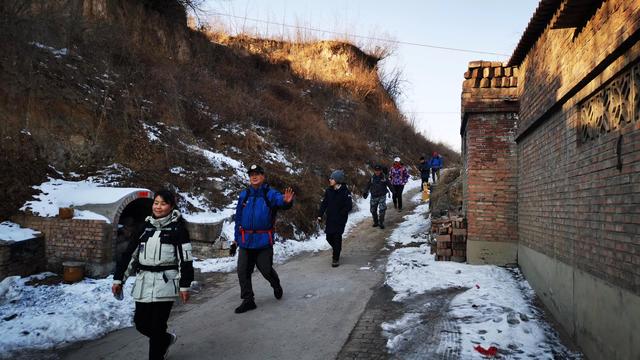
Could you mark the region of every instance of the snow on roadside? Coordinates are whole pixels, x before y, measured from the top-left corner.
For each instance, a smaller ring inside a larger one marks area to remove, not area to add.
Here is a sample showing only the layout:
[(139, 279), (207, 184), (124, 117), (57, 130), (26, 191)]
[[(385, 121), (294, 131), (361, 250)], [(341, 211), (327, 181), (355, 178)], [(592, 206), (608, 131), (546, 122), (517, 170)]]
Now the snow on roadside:
[[(436, 262), (427, 243), (417, 247), (408, 247), (397, 249), (390, 254), (386, 269), (386, 282), (395, 292), (394, 301), (403, 302), (430, 291), (454, 288), (467, 289), (452, 299), (447, 314), (456, 324), (460, 330), (461, 350), (460, 356), (464, 359), (483, 358), (473, 347), (479, 345), (485, 348), (496, 346), (500, 354), (512, 358), (553, 359), (555, 355), (570, 359), (580, 359), (580, 355), (571, 352), (560, 342), (556, 333), (550, 325), (545, 321), (542, 313), (533, 303), (535, 295), (532, 289), (517, 269), (510, 269), (489, 265), (470, 265), (452, 262)], [(389, 240), (398, 243), (419, 242), (413, 237), (417, 236), (426, 241), (425, 229), (429, 224), (424, 218), (414, 217), (424, 210), (419, 205), (412, 215), (405, 216), (406, 221), (400, 224)], [(408, 313), (396, 321), (382, 324), (384, 332), (388, 337), (387, 347), (392, 352), (397, 351), (402, 342), (411, 332), (406, 328), (422, 326), (420, 321), (409, 321), (416, 317)], [(421, 220), (423, 227), (418, 226)]]
[(420, 313), (409, 312), (404, 314), (401, 318), (389, 323), (385, 323), (381, 324), (384, 335), (388, 337), (387, 346), (389, 348), (395, 348), (399, 347), (401, 343), (412, 340), (411, 335), (411, 329), (419, 325), (422, 321)]
[(411, 200), (413, 202), (420, 203), (410, 214), (403, 216), (404, 221), (394, 230), (387, 240), (387, 243), (391, 245), (395, 244), (406, 245), (417, 242), (423, 242), (427, 240), (419, 237), (420, 234), (429, 231), (431, 226), (431, 220), (424, 217), (429, 211), (429, 203), (421, 203), (422, 193), (418, 192)]
[(40, 232), (29, 228), (23, 228), (19, 225), (9, 221), (5, 221), (0, 223), (0, 240), (13, 241), (22, 241), (30, 239), (40, 235)]
[[(100, 279), (87, 279), (75, 284), (41, 285), (37, 286), (27, 285), (31, 280), (43, 279), (55, 274), (44, 273), (24, 278), (14, 276), (5, 278), (0, 284), (0, 341), (0, 358), (9, 357), (15, 351), (27, 349), (49, 349), (66, 345), (72, 342), (96, 338), (114, 330), (132, 325), (134, 303), (131, 296), (126, 295), (122, 301), (116, 300), (111, 293), (112, 278)], [(133, 284), (132, 278), (125, 285), (124, 291), (130, 294)]]

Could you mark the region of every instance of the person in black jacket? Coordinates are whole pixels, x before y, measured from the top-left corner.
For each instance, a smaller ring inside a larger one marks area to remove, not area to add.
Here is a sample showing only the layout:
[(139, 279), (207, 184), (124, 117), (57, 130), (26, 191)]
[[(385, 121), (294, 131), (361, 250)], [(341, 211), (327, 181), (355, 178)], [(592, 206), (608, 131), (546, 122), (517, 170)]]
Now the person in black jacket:
[(330, 244), (333, 250), (332, 257), (332, 267), (339, 267), (339, 261), (342, 245), (342, 236), (347, 221), (348, 215), (352, 208), (352, 197), (350, 192), (345, 185), (345, 176), (343, 171), (339, 170), (334, 170), (329, 179), (329, 186), (325, 191), (324, 197), (321, 203), (317, 219), (320, 223), (324, 214), (326, 213), (326, 223), (325, 230), (327, 242)]
[(149, 338), (149, 360), (165, 359), (170, 346), (176, 342), (177, 336), (167, 332), (167, 322), (175, 299), (180, 298), (186, 303), (189, 298), (189, 289), (194, 277), (192, 249), (187, 229), (179, 211), (175, 209), (176, 203), (173, 193), (166, 190), (159, 190), (155, 195), (152, 207), (152, 216), (147, 217), (142, 228), (131, 236), (127, 249), (117, 264), (113, 278), (112, 292), (118, 299), (122, 297), (122, 286), (128, 276), (135, 275), (136, 279), (132, 292), (135, 303), (134, 323), (138, 331)]
[(363, 193), (363, 197), (366, 199), (370, 193), (371, 194), (370, 209), (373, 219), (373, 227), (379, 226), (380, 229), (385, 229), (384, 222), (386, 207), (386, 200), (387, 196), (392, 190), (390, 183), (386, 176), (383, 174), (381, 165), (374, 165), (374, 174), (370, 179)]
[(421, 177), (421, 192), (424, 191), (424, 183), (428, 183), (431, 169), (430, 162), (427, 162), (424, 156), (423, 156), (419, 158), (418, 170), (420, 171)]

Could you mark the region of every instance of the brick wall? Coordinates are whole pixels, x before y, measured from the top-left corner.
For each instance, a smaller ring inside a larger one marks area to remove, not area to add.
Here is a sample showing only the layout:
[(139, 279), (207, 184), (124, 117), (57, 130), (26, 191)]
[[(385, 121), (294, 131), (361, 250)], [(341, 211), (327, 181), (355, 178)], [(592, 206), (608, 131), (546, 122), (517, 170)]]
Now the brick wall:
[[(475, 233), (492, 230), (512, 232), (509, 222), (499, 226), (499, 217), (476, 216), (477, 225), (471, 220), (475, 209), (492, 204), (485, 199), (472, 196), (487, 193), (498, 198), (500, 192), (512, 188), (504, 183), (516, 179), (518, 262), (538, 295), (587, 355), (594, 359), (619, 359), (640, 358), (640, 340), (637, 321), (640, 307), (640, 153), (640, 1), (604, 0), (592, 15), (580, 19), (581, 12), (569, 10), (573, 6), (588, 6), (590, 2), (569, 1), (540, 3), (544, 14), (552, 6), (560, 6), (548, 24), (532, 22), (523, 39), (539, 38), (530, 48), (519, 66), (516, 96), (519, 102), (519, 119), (515, 131), (517, 175), (513, 178), (490, 168), (474, 172), (472, 160), (484, 157), (499, 165), (512, 162), (495, 160), (486, 154), (488, 148), (497, 148), (495, 140), (485, 141), (486, 133), (500, 128), (499, 108), (481, 105), (491, 99), (491, 94), (478, 89), (470, 91), (468, 86), (477, 82), (466, 80), (463, 89), (463, 136), (467, 194), (465, 200), (469, 223), (468, 250)], [(555, 28), (556, 21), (572, 27), (583, 20), (587, 23), (581, 28)], [(465, 112), (465, 103), (478, 104), (476, 114)], [(513, 147), (505, 145), (500, 150), (513, 155)]]
[(44, 271), (46, 267), (44, 238), (40, 236), (34, 238), (21, 241), (0, 241), (0, 280), (8, 276), (16, 275), (25, 276), (30, 275)]
[[(603, 134), (597, 138), (581, 143), (577, 130), (579, 118), (576, 106), (567, 105), (557, 112), (532, 134), (524, 138), (518, 145), (521, 156), (519, 190), (519, 218), (520, 240), (523, 245), (578, 268), (618, 286), (640, 295), (640, 121), (636, 120), (620, 129)], [(622, 168), (618, 170), (617, 142), (622, 133), (621, 152)]]
[(468, 221), (467, 257), (470, 263), (488, 263), (503, 264), (516, 262), (517, 228), (517, 156), (515, 139), (518, 105), (517, 99), (518, 69), (514, 67), (505, 67), (502, 63), (496, 62), (473, 61), (469, 63), (469, 68), (465, 75), (462, 97), (462, 112), (463, 120), (461, 130), (463, 141), (463, 211)]
[(521, 105), (519, 131), (523, 132), (561, 99), (572, 95), (572, 91), (601, 63), (640, 29), (640, 1), (609, 0), (604, 2), (600, 8), (581, 30), (575, 28), (555, 29), (547, 28), (529, 52), (520, 67), (521, 82), (526, 82), (526, 86), (519, 87), (519, 97)]
[(468, 241), (494, 241), (517, 242), (517, 178), (516, 174), (517, 164), (516, 146), (514, 142), (516, 113), (490, 113), (486, 114), (469, 114), (465, 135), (466, 151), (465, 161), (466, 171), (466, 186), (464, 198), (468, 225)]
[[(520, 243), (530, 248), (636, 294), (640, 294), (640, 136), (640, 46), (640, 1), (605, 1), (582, 30), (547, 28), (525, 58), (520, 68), (524, 78), (518, 92), (521, 105), (519, 126), (518, 151), (520, 155), (518, 213)], [(618, 140), (622, 167), (618, 169)]]
[(112, 225), (100, 220), (83, 220), (73, 219), (65, 220), (57, 218), (45, 218), (28, 215), (19, 215), (12, 220), (24, 227), (31, 228), (41, 232), (45, 239), (45, 253), (49, 270), (60, 273), (62, 261), (73, 260), (85, 262), (87, 266), (87, 273), (91, 275), (106, 275), (111, 269), (114, 246)]

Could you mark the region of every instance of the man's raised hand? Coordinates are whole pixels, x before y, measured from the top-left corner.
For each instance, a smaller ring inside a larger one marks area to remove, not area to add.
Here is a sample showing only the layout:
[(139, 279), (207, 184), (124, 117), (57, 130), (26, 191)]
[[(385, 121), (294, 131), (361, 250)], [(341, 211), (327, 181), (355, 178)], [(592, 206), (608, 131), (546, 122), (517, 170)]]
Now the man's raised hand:
[(284, 196), (283, 199), (285, 203), (290, 203), (293, 199), (295, 194), (291, 187), (287, 188), (286, 188), (284, 192)]

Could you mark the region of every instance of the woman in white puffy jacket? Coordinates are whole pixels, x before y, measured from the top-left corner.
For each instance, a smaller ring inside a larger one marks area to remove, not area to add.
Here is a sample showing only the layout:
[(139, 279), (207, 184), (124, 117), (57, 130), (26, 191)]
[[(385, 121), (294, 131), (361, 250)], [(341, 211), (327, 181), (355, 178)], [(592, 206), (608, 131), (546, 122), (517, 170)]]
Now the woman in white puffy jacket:
[(176, 205), (175, 196), (170, 191), (162, 190), (155, 193), (151, 216), (147, 217), (143, 228), (134, 233), (125, 252), (116, 266), (112, 289), (113, 294), (121, 297), (122, 285), (128, 276), (135, 275), (136, 279), (132, 293), (136, 305), (134, 319), (135, 326), (138, 331), (149, 338), (149, 360), (165, 359), (170, 346), (176, 342), (176, 335), (167, 332), (167, 322), (174, 301), (179, 297), (186, 303), (189, 298), (189, 289), (194, 277), (192, 258), (192, 250), (187, 229), (179, 211), (175, 209)]

